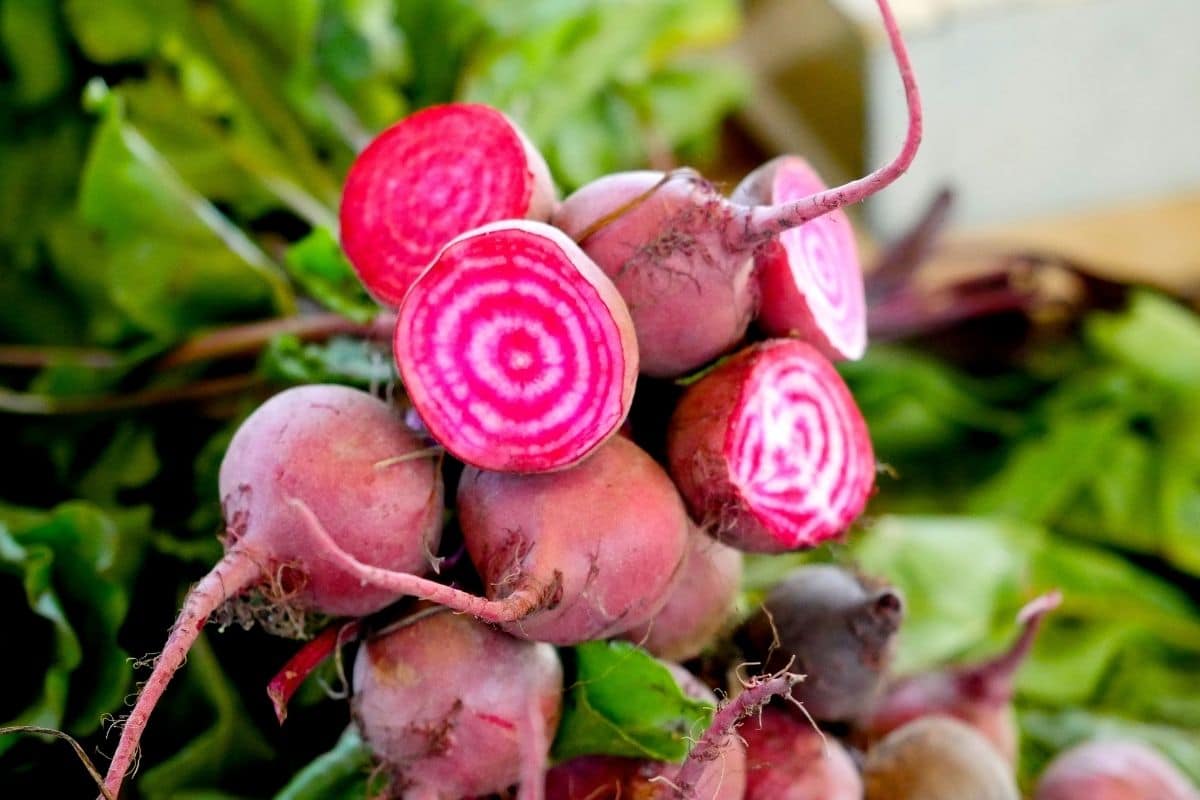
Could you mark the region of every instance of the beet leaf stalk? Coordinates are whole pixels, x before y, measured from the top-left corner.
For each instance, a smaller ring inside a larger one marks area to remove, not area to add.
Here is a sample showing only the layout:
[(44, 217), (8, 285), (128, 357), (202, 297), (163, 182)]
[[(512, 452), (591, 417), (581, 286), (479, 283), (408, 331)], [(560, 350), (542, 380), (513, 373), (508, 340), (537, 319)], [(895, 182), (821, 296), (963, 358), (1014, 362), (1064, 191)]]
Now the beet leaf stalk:
[(395, 334), (395, 358), (411, 401), (431, 435), (459, 460), (484, 469), (518, 472), (549, 472), (576, 464), (618, 431), (629, 411), (639, 364), (630, 313), (611, 282), (567, 235), (541, 222), (504, 221), (467, 232), (447, 245), (412, 287), (401, 306)]
[[(897, 62), (907, 100), (909, 120), (907, 137), (895, 160), (859, 180), (770, 205), (747, 205), (727, 200), (715, 186), (691, 171), (616, 173), (588, 184), (564, 200), (550, 221), (571, 235), (614, 283), (630, 307), (636, 330), (643, 372), (658, 377), (675, 377), (693, 370), (736, 347), (744, 335), (758, 303), (759, 286), (753, 279), (755, 252), (768, 246), (778, 235), (852, 203), (860, 202), (895, 181), (908, 169), (918, 149), (923, 126), (920, 99), (907, 51), (887, 0), (878, 0), (889, 42)], [(852, 341), (841, 345), (851, 355), (857, 345)], [(861, 327), (861, 320), (851, 319), (849, 325)]]

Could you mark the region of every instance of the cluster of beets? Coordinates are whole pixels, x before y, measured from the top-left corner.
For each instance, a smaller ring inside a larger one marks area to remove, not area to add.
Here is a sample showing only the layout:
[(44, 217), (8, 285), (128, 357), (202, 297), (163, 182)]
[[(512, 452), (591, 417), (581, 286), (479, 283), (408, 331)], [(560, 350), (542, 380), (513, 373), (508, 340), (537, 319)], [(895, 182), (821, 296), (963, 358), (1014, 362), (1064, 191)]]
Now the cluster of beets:
[[(921, 135), (920, 107), (908, 60), (886, 0), (879, 0), (909, 102), (909, 135), (897, 160), (868, 177), (829, 191), (799, 157), (778, 158), (748, 176), (728, 199), (691, 170), (623, 173), (600, 179), (559, 202), (543, 159), (511, 120), (485, 105), (453, 104), (425, 109), (384, 132), (362, 152), (347, 177), (340, 218), (343, 248), (370, 293), (395, 312), (394, 353), (409, 409), (344, 386), (311, 385), (280, 392), (239, 427), (221, 464), (220, 487), (226, 525), (226, 556), (189, 594), (172, 633), (123, 728), (104, 786), (116, 798), (151, 712), (207, 619), (227, 601), (253, 591), (293, 608), (339, 617), (363, 618), (409, 595), (427, 603), (420, 611), (365, 638), (353, 667), (354, 716), (361, 733), (390, 776), (393, 794), (414, 798), (478, 797), (517, 788), (521, 798), (680, 797), (861, 797), (858, 771), (835, 743), (773, 708), (745, 742), (732, 731), (749, 712), (796, 687), (796, 671), (813, 670), (810, 712), (824, 719), (822, 688), (837, 682), (844, 696), (870, 699), (901, 610), (897, 596), (839, 571), (844, 602), (821, 629), (854, 632), (840, 647), (847, 664), (785, 661), (754, 619), (743, 630), (745, 652), (767, 663), (764, 677), (743, 682), (681, 765), (586, 757), (546, 770), (547, 754), (561, 711), (563, 674), (556, 646), (623, 637), (670, 661), (693, 658), (712, 642), (729, 618), (740, 583), (742, 551), (773, 553), (809, 548), (843, 534), (861, 512), (873, 487), (876, 467), (864, 420), (829, 359), (860, 357), (866, 344), (862, 278), (848, 221), (838, 209), (884, 187), (907, 169)], [(453, 516), (483, 594), (438, 581), (446, 474), (457, 478)], [(705, 369), (669, 398), (669, 423), (631, 417), (639, 375), (649, 387)], [(753, 761), (793, 763), (770, 752), (781, 747), (800, 756), (813, 788), (779, 789)], [(675, 666), (683, 690), (717, 705), (708, 687)], [(745, 342), (752, 322), (765, 338), (729, 356)]]

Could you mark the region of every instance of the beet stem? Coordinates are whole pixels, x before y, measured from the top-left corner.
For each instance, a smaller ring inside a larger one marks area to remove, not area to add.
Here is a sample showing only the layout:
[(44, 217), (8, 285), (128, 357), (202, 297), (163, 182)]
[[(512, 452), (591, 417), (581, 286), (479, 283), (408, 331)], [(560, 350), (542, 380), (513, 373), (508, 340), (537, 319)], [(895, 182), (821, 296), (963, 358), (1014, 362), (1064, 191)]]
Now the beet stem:
[(736, 726), (743, 719), (755, 713), (773, 697), (788, 694), (794, 686), (802, 680), (804, 676), (785, 672), (768, 677), (755, 679), (748, 683), (740, 694), (717, 710), (707, 731), (691, 750), (670, 787), (664, 787), (669, 794), (663, 795), (687, 800), (700, 800), (695, 793), (695, 789), (709, 763), (720, 757), (729, 737), (733, 735)]
[(358, 638), (362, 627), (358, 620), (329, 626), (295, 653), (269, 682), (266, 691), (272, 703), (279, 724), (283, 725), (287, 716), (287, 707), (291, 698), (312, 672), (343, 644)]
[(1001, 704), (1010, 702), (1012, 692), (1013, 677), (1032, 647), (1045, 615), (1059, 606), (1062, 599), (1062, 592), (1055, 590), (1035, 598), (1023, 607), (1017, 615), (1017, 623), (1023, 626), (1019, 635), (1008, 650), (990, 660), (966, 669), (959, 679), (967, 679), (972, 685), (980, 688), (982, 699)]
[(734, 241), (749, 249), (761, 245), (783, 231), (800, 225), (844, 206), (860, 202), (891, 184), (907, 170), (916, 155), (923, 133), (923, 115), (920, 96), (907, 49), (888, 0), (877, 0), (889, 42), (896, 61), (904, 88), (909, 117), (908, 131), (901, 151), (891, 163), (861, 178), (793, 202), (774, 206), (759, 206), (745, 209), (745, 214), (735, 215), (736, 223), (746, 226), (734, 234)]
[(364, 564), (339, 546), (330, 535), (310, 508), (301, 500), (291, 498), (287, 501), (299, 512), (316, 541), (312, 551), (315, 557), (323, 558), (357, 577), (361, 583), (396, 592), (397, 596), (410, 595), (468, 614), (482, 621), (498, 624), (517, 621), (526, 617), (541, 606), (552, 587), (546, 587), (545, 591), (529, 586), (518, 589), (501, 600), (489, 600), (413, 574), (398, 572)]
[(139, 743), (151, 713), (158, 703), (175, 673), (183, 664), (189, 651), (212, 613), (225, 602), (261, 579), (263, 569), (243, 550), (233, 549), (189, 592), (165, 645), (137, 699), (133, 709), (125, 720), (118, 745), (105, 777), (105, 787), (114, 798), (119, 796), (122, 783), (136, 755)]

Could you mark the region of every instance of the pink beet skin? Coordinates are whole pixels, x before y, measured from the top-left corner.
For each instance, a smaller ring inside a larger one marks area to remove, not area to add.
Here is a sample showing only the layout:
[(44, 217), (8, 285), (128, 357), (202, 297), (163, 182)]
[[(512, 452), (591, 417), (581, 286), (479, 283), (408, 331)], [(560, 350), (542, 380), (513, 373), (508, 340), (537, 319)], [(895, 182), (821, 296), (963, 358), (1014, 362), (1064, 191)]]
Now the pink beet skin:
[[(616, 283), (634, 316), (644, 373), (658, 377), (674, 377), (695, 369), (731, 349), (740, 341), (759, 295), (751, 278), (753, 258), (784, 232), (866, 198), (890, 184), (906, 171), (918, 150), (923, 124), (919, 95), (906, 48), (887, 0), (877, 0), (905, 91), (909, 117), (907, 136), (899, 154), (891, 163), (854, 182), (768, 205), (746, 205), (725, 199), (714, 186), (687, 169), (669, 173), (635, 172), (610, 175), (583, 187), (564, 200), (551, 221), (569, 233)], [(854, 342), (838, 344), (853, 349)]]
[(836, 738), (822, 736), (811, 723), (775, 708), (765, 708), (758, 717), (745, 722), (738, 731), (746, 744), (747, 778), (746, 800), (861, 800), (864, 792), (862, 780), (850, 755)]
[(688, 553), (683, 570), (672, 588), (662, 609), (647, 622), (624, 633), (623, 637), (638, 644), (657, 657), (675, 661), (683, 661), (697, 656), (711, 643), (731, 617), (741, 582), (743, 557), (741, 552), (725, 545), (693, 526), (689, 539)]
[[(853, 230), (845, 213), (841, 208), (784, 232), (759, 250), (755, 259), (761, 300), (758, 315), (759, 326), (770, 336), (797, 336), (813, 344), (832, 360), (859, 359), (865, 352), (867, 340), (864, 282)], [(731, 196), (734, 201), (747, 205), (775, 205), (797, 200), (826, 190), (823, 182), (807, 162), (796, 156), (779, 156), (748, 175)]]
[(690, 524), (681, 499), (665, 472), (645, 452), (623, 437), (614, 437), (584, 462), (568, 470), (544, 475), (515, 475), (467, 468), (460, 482), (457, 496), (459, 519), (468, 553), (483, 580), (489, 598), (501, 603), (512, 594), (535, 593), (546, 599), (534, 612), (503, 625), (513, 635), (562, 645), (614, 636), (646, 621), (662, 607), (685, 558)]
[[(424, 573), (440, 539), (443, 491), (440, 473), (422, 451), (422, 444), (388, 405), (364, 392), (339, 386), (310, 385), (286, 390), (261, 405), (237, 430), (222, 462), (219, 479), (227, 532), (226, 557), (190, 591), (166, 643), (126, 722), (104, 782), (111, 797), (118, 797), (150, 715), (211, 614), (227, 600), (260, 585), (270, 586), (269, 598), (299, 609), (334, 615), (361, 615), (378, 610), (397, 598), (395, 590), (362, 587), (353, 572), (337, 566), (335, 556), (348, 551), (387, 569), (405, 571), (405, 578), (420, 585), (436, 585), (411, 573)], [(319, 525), (324, 538), (311, 538), (312, 523)]]
[(562, 668), (552, 646), (517, 640), (467, 617), (451, 613), (435, 613), (366, 643), (355, 661), (353, 714), (365, 740), (393, 778), (392, 790), (399, 796), (418, 798), (457, 798), (501, 792), (513, 784), (520, 784), (520, 798), (539, 797), (548, 750), (561, 710)]
[(735, 347), (745, 334), (757, 303), (757, 288), (752, 279), (753, 258), (749, 249), (734, 258), (724, 254), (724, 230), (730, 219), (726, 203), (711, 185), (689, 170), (669, 174), (648, 171), (619, 173), (601, 178), (575, 192), (565, 200), (551, 221), (575, 239), (616, 285), (630, 309), (637, 335), (642, 371), (651, 376), (674, 377), (699, 367)]
[(407, 117), (383, 132), (357, 157), (347, 176), (339, 215), (343, 248), (365, 286), (380, 301), (395, 308), (411, 284), (444, 245), (459, 234), (489, 222), (505, 219), (548, 219), (557, 199), (545, 161), (515, 124), (499, 111), (482, 104), (454, 103), (427, 108)]
[(1112, 740), (1098, 740), (1075, 746), (1056, 757), (1039, 778), (1032, 800), (1200, 800), (1200, 793), (1174, 765), (1150, 747), (1134, 741)]
[(615, 287), (563, 232), (539, 222), (504, 221), (467, 232), (450, 242), (412, 287), (399, 310), (394, 345), (395, 356), (408, 396), (432, 435), (454, 456), (482, 469), (522, 472), (552, 471), (576, 464), (617, 432), (629, 412), (638, 369), (638, 356), (631, 318)]
[(812, 346), (797, 340), (771, 340), (745, 349), (700, 379), (685, 392), (672, 418), (668, 435), (668, 467), (695, 518), (711, 524), (717, 538), (739, 549), (758, 552), (780, 552), (811, 547), (842, 534), (863, 510), (874, 485), (875, 461), (865, 422), (846, 386), (829, 362)]

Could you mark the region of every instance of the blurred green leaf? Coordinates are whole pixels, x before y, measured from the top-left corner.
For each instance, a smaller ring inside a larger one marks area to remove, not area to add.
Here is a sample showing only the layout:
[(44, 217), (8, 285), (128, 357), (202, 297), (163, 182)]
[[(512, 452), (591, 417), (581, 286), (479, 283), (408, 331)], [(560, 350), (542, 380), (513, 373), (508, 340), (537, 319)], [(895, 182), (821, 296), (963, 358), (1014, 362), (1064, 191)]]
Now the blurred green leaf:
[(260, 370), (269, 378), (286, 383), (339, 383), (365, 388), (389, 384), (396, 380), (394, 363), (387, 349), (368, 341), (346, 337), (337, 337), (325, 343), (304, 344), (295, 336), (280, 336), (272, 340), (260, 359)]
[(66, 0), (63, 8), (76, 40), (86, 55), (95, 62), (110, 63), (134, 60), (151, 55), (159, 45), (162, 36), (175, 26), (185, 7), (183, 0)]
[(1200, 317), (1160, 294), (1143, 291), (1134, 294), (1127, 310), (1115, 313), (1095, 313), (1087, 319), (1085, 335), (1088, 342), (1102, 353), (1133, 373), (1145, 376), (1166, 387), (1174, 389), (1200, 389)]
[(303, 239), (290, 247), (285, 258), (285, 263), (290, 274), (311, 297), (330, 309), (357, 322), (368, 322), (380, 313), (380, 306), (368, 295), (332, 233), (326, 228), (316, 228)]
[(644, 651), (628, 642), (586, 642), (573, 648), (576, 678), (565, 694), (563, 714), (552, 749), (553, 758), (560, 761), (583, 754), (604, 754), (667, 761), (681, 761), (690, 749), (690, 738), (699, 735), (707, 726), (714, 710), (710, 705), (687, 698), (668, 669)]
[(53, 0), (4, 0), (0, 6), (0, 55), (8, 64), (16, 90), (12, 92), (16, 105), (27, 106), (41, 104), (61, 93), (66, 87), (72, 72), (58, 16), (58, 3)]
[(161, 338), (175, 338), (201, 325), (244, 316), (261, 316), (273, 309), (280, 314), (292, 310), (295, 301), (279, 269), (242, 231), (191, 187), (134, 126), (127, 123), (120, 98), (109, 95), (84, 171), (80, 189), (80, 211), (83, 219), (103, 233), (102, 261), (113, 303), (148, 332)]

